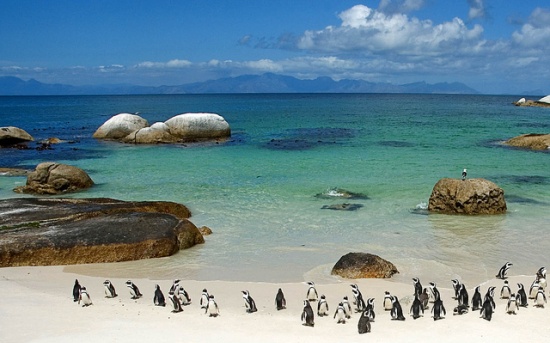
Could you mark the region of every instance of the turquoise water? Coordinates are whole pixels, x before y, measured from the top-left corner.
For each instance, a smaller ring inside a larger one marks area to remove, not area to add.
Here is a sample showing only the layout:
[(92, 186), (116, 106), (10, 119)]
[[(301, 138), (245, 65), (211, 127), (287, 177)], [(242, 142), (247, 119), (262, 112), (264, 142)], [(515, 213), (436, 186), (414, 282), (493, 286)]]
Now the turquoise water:
[[(412, 276), (445, 282), (456, 277), (477, 282), (491, 278), (506, 260), (515, 263), (510, 274), (530, 274), (549, 262), (550, 241), (547, 237), (550, 221), (550, 153), (504, 148), (501, 141), (523, 133), (550, 131), (550, 110), (543, 108), (518, 108), (510, 104), (520, 97), (506, 96), (343, 94), (278, 95), (209, 95), (66, 97), (0, 97), (0, 126), (19, 126), (38, 139), (54, 136), (71, 141), (57, 146), (51, 151), (0, 150), (3, 166), (34, 166), (45, 159), (79, 166), (88, 172), (97, 186), (71, 197), (109, 197), (127, 200), (168, 200), (186, 204), (193, 213), (192, 221), (198, 226), (207, 225), (215, 232), (206, 238), (206, 243), (167, 258), (144, 261), (87, 266), (86, 272), (118, 275), (180, 278), (255, 281), (300, 281), (309, 278), (330, 280), (330, 268), (343, 255), (351, 251), (376, 253), (396, 264), (401, 273), (397, 278), (409, 281)], [(120, 112), (137, 112), (152, 123), (186, 112), (214, 112), (223, 116), (232, 127), (232, 138), (228, 143), (181, 146), (137, 146), (92, 140), (91, 134), (111, 116)], [(459, 177), (463, 168), (468, 168), (469, 176), (489, 179), (504, 188), (509, 210), (506, 215), (472, 217), (416, 214), (413, 210), (417, 205), (427, 202), (434, 184), (442, 177)], [(345, 202), (314, 197), (334, 187), (365, 194), (369, 199), (346, 201), (364, 206), (356, 211), (348, 212), (320, 209), (325, 205)], [(24, 178), (0, 177), (0, 198), (19, 197), (10, 189), (25, 182)]]

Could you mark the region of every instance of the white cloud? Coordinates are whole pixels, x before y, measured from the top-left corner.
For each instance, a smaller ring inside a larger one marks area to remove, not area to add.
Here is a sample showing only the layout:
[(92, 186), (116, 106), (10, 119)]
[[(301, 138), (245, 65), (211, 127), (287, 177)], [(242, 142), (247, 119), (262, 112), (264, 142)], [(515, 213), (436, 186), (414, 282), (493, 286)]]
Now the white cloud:
[(468, 3), (470, 7), (469, 9), (468, 16), (469, 19), (476, 19), (478, 18), (482, 19), (487, 17), (488, 16), (487, 12), (487, 8), (485, 2), (485, 0), (468, 0)]
[(153, 69), (174, 68), (185, 68), (189, 67), (193, 65), (193, 63), (187, 60), (184, 60), (174, 59), (167, 62), (156, 62), (146, 61), (138, 63), (135, 67), (138, 68), (149, 68)]
[(516, 31), (512, 34), (512, 38), (515, 43), (521, 46), (531, 48), (537, 48), (542, 50), (548, 52), (550, 45), (550, 10), (540, 8), (536, 8), (532, 13), (527, 22), (522, 26), (520, 31)]
[(381, 0), (379, 5), (378, 10), (382, 12), (391, 14), (392, 13), (408, 13), (419, 9), (423, 7), (425, 2), (424, 0)]

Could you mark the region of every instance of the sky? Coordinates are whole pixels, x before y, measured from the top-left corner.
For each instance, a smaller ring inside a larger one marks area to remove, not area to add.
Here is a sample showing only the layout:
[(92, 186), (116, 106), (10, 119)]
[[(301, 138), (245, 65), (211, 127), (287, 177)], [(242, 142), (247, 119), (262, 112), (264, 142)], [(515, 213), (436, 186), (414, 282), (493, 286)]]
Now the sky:
[(76, 85), (109, 84), (133, 84), (147, 86), (176, 85), (247, 74), (275, 73), (305, 79), (328, 76), (336, 80), (352, 79), (399, 84), (423, 81), (430, 83), (445, 82), (461, 82), (483, 93), (492, 94), (550, 94), (550, 0), (367, 0), (363, 1), (331, 0), (147, 0), (0, 0), (0, 76), (15, 76), (27, 80), (32, 78), (45, 83), (60, 83)]

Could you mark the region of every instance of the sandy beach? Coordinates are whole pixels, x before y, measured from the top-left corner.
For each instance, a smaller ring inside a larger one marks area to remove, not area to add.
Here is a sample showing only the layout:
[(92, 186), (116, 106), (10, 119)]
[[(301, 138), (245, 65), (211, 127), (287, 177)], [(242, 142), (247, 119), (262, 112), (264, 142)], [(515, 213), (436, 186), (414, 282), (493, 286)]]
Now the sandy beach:
[[(0, 269), (0, 287), (2, 298), (0, 305), (0, 342), (146, 342), (282, 342), (359, 342), (365, 341), (404, 342), (416, 341), (431, 342), (456, 342), (490, 340), (502, 342), (531, 341), (543, 341), (548, 335), (548, 308), (535, 308), (531, 300), (528, 308), (520, 308), (518, 315), (505, 314), (506, 302), (498, 297), (503, 280), (492, 279), (481, 285), (482, 295), (490, 285), (497, 287), (495, 294), (496, 310), (490, 322), (480, 318), (477, 311), (453, 317), (453, 309), (456, 305), (450, 280), (421, 280), (425, 287), (431, 281), (437, 282), (447, 313), (445, 320), (434, 321), (429, 312), (415, 321), (408, 313), (412, 300), (413, 284), (377, 279), (347, 280), (329, 284), (317, 283), (318, 294), (325, 294), (329, 303), (331, 315), (327, 317), (315, 317), (315, 328), (303, 326), (300, 319), (307, 288), (306, 283), (263, 283), (181, 280), (181, 284), (190, 294), (192, 301), (181, 313), (172, 313), (169, 303), (166, 307), (153, 306), (154, 284), (159, 284), (166, 297), (173, 280), (132, 279), (145, 296), (133, 301), (125, 284), (126, 279), (111, 278), (119, 296), (115, 298), (104, 298), (103, 278), (67, 273), (62, 266), (48, 267), (13, 267)], [(333, 316), (336, 306), (344, 295), (353, 300), (350, 283), (357, 283), (365, 298), (375, 297), (376, 318), (370, 333), (360, 335), (357, 331), (358, 313), (354, 313), (346, 324), (337, 324)], [(404, 322), (391, 320), (391, 315), (382, 308), (383, 294), (387, 290), (400, 299), (406, 318)], [(220, 308), (220, 317), (209, 318), (200, 307), (199, 300), (203, 287), (214, 295)], [(94, 303), (90, 306), (83, 307), (72, 301), (72, 289), (75, 278), (87, 289)], [(248, 290), (257, 303), (258, 313), (246, 314), (241, 290)], [(508, 279), (514, 292), (518, 281), (528, 288), (535, 276), (518, 276), (511, 272)], [(275, 310), (274, 298), (278, 288), (283, 288), (287, 301), (287, 308), (280, 311)], [(467, 285), (471, 300), (475, 285)]]

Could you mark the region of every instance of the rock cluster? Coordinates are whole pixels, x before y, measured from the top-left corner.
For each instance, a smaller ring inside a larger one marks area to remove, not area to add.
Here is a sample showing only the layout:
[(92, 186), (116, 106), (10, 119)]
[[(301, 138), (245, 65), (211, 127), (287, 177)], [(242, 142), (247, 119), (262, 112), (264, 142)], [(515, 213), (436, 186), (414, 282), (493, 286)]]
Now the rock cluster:
[(506, 212), (507, 208), (503, 190), (494, 183), (485, 179), (480, 178), (463, 180), (459, 179), (443, 178), (437, 182), (433, 188), (429, 201), (428, 207), (428, 211), (449, 214), (501, 214)]
[(550, 149), (550, 134), (540, 134), (533, 133), (529, 134), (526, 134), (514, 137), (504, 142), (504, 144), (516, 147), (526, 148), (536, 150), (545, 150)]
[(337, 275), (342, 277), (351, 279), (366, 278), (389, 278), (400, 271), (390, 262), (376, 255), (367, 253), (350, 252), (340, 258), (338, 262), (334, 266), (331, 272), (332, 275)]
[(127, 202), (108, 198), (90, 199), (51, 199), (21, 198), (0, 200), (0, 267), (31, 265), (56, 265), (115, 262), (169, 256), (181, 249), (185, 249), (204, 242), (203, 237), (194, 224), (189, 221), (190, 211), (183, 205), (171, 202)]
[(125, 143), (142, 144), (175, 143), (213, 140), (224, 139), (230, 137), (231, 133), (229, 125), (224, 118), (217, 114), (211, 113), (186, 113), (175, 116), (164, 122), (157, 122), (150, 126), (146, 120), (135, 114), (125, 113), (120, 113), (111, 118), (96, 130), (93, 137), (99, 139), (117, 140)]
[(34, 171), (28, 173), (26, 185), (17, 187), (13, 190), (18, 193), (45, 194), (51, 195), (77, 191), (91, 187), (94, 183), (87, 173), (81, 169), (73, 166), (51, 162), (43, 162), (38, 165)]

